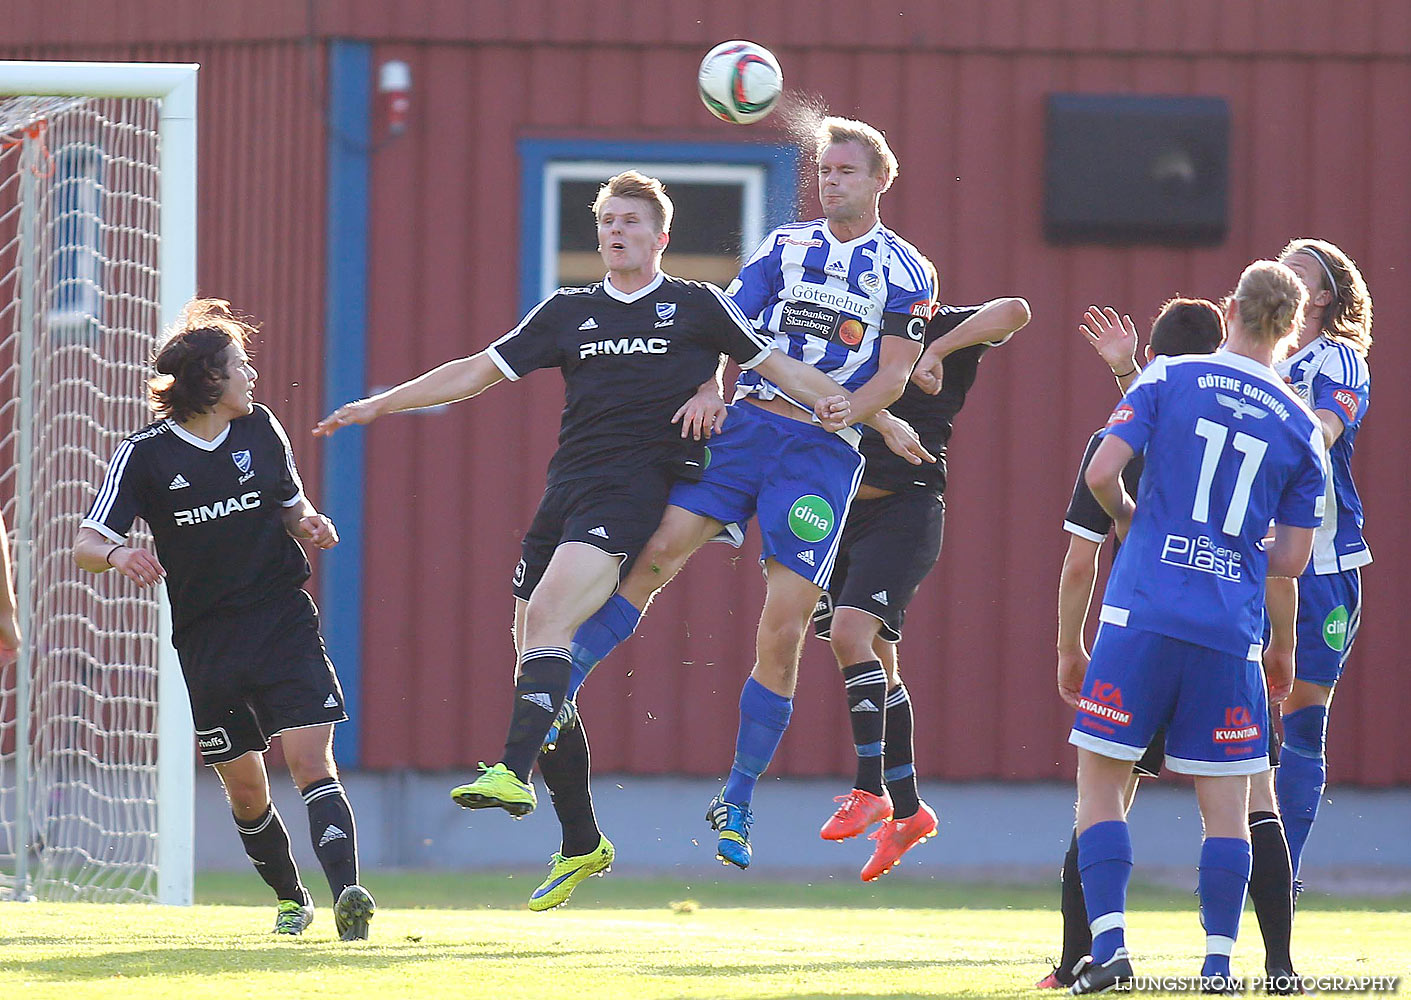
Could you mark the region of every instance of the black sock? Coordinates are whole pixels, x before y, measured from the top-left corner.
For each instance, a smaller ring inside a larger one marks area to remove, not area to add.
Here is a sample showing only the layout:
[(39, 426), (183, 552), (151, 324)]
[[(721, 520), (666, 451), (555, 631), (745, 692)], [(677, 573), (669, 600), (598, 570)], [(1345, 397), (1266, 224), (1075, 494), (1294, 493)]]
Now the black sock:
[(249, 822), (235, 818), (235, 825), (248, 856), (261, 876), (281, 900), (293, 900), (302, 904), (307, 900), (292, 854), (287, 830), (272, 802), (263, 815)]
[(541, 754), (538, 761), (539, 770), (549, 790), (552, 803), (562, 828), (561, 853), (566, 857), (588, 854), (599, 845), (600, 831), (596, 823), (589, 786), (590, 752), (581, 716), (576, 725), (561, 731), (554, 749)]
[(326, 875), (335, 902), (344, 888), (359, 882), (355, 823), (352, 811), (341, 782), (335, 776), (313, 782), (301, 791), (308, 811), (311, 839), (315, 853)]
[(912, 706), (905, 685), (900, 684), (885, 696), (885, 720), (884, 777), (893, 802), (894, 819), (908, 819), (919, 811), (919, 801), (914, 763)]
[(1073, 983), (1073, 967), (1091, 951), (1092, 939), (1078, 863), (1077, 831), (1075, 827), (1069, 847), (1065, 855), (1062, 876), (1061, 910), (1063, 921), (1063, 951), (1057, 972), (1058, 979), (1069, 986)]
[(886, 676), (879, 661), (873, 660), (846, 667), (842, 671), (849, 709), (851, 727), (857, 758), (857, 775), (854, 787), (881, 796), (883, 789), (883, 762), (886, 686)]
[(1261, 811), (1249, 813), (1252, 856), (1252, 867), (1248, 892), (1253, 904), (1264, 941), (1266, 971), (1292, 972), (1290, 945), (1293, 910), (1292, 875), (1288, 845), (1282, 824), (1276, 812)]
[(522, 655), (513, 711), (502, 762), (523, 781), (527, 781), (554, 719), (566, 699), (571, 673), (571, 655), (567, 648), (544, 646), (528, 650)]

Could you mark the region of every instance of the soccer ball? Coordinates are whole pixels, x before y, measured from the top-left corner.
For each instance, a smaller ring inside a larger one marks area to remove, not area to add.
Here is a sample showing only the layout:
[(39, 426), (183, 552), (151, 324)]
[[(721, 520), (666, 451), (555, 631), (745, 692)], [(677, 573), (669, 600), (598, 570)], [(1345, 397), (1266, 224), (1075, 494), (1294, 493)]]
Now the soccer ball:
[(718, 118), (734, 124), (749, 124), (760, 120), (769, 114), (779, 99), (783, 86), (782, 71), (774, 55), (764, 47), (748, 41), (734, 40), (721, 43), (709, 51), (702, 61), (698, 75), (699, 94), (703, 103)]

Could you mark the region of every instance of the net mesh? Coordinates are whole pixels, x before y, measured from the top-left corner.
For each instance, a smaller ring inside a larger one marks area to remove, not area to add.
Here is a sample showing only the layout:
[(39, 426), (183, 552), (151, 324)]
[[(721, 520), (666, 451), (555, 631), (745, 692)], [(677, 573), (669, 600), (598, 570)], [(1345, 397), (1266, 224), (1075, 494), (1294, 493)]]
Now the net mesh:
[[(160, 324), (158, 268), (158, 101), (134, 99), (0, 99), (0, 497), (14, 552), (24, 641), (18, 659), (0, 668), (0, 894), (107, 901), (156, 898), (158, 600), (115, 572), (92, 576), (73, 565), (69, 548), (118, 440), (148, 422), (144, 391), (146, 365)], [(133, 542), (151, 543), (140, 524)]]

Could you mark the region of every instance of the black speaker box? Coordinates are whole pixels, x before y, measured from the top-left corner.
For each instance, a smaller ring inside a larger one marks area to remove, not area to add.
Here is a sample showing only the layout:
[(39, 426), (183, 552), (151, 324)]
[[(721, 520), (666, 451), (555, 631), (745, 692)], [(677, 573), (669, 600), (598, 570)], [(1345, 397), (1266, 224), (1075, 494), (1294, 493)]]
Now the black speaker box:
[(1226, 99), (1210, 97), (1054, 94), (1047, 98), (1044, 235), (1054, 242), (1193, 244), (1213, 244), (1222, 241), (1227, 232), (1229, 109)]

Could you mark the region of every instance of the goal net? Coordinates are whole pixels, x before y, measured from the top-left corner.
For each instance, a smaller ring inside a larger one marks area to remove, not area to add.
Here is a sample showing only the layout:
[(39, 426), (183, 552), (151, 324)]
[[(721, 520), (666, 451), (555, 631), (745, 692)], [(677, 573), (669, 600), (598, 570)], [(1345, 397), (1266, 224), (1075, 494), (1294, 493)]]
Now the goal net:
[[(172, 240), (194, 259), (194, 204), (173, 211), (167, 173), (172, 152), (161, 87), (125, 82), (96, 64), (46, 64), (32, 80), (6, 80), (7, 71), (41, 64), (0, 64), (0, 95), (0, 119), (0, 501), (11, 536), (22, 644), (16, 659), (0, 667), (0, 898), (190, 902), (191, 732), (173, 721), (189, 714), (169, 638), (169, 617), (161, 589), (142, 589), (114, 572), (92, 575), (73, 565), (70, 547), (118, 441), (150, 420), (145, 399), (147, 363), (159, 332), (191, 292), (170, 280), (172, 223), (188, 231)], [(151, 545), (144, 525), (138, 523), (133, 543)], [(74, 71), (68, 82), (56, 74), (66, 65)], [(194, 260), (176, 269), (194, 274)]]

